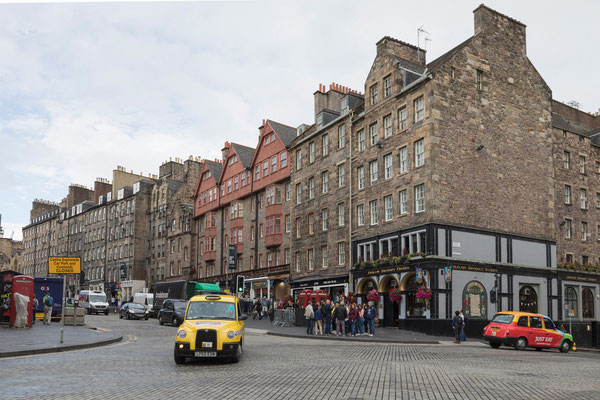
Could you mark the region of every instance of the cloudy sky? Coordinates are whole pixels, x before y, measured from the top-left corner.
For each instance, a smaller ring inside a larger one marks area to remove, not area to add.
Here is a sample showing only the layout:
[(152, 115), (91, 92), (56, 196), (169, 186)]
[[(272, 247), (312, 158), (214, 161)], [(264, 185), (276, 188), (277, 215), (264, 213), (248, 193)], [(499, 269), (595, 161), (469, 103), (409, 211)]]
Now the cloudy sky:
[[(319, 83), (336, 82), (364, 92), (364, 81), (375, 54), (375, 42), (387, 35), (416, 44), (418, 27), (424, 26), (433, 39), (428, 44), (428, 60), (432, 60), (473, 35), (473, 11), (482, 0), (457, 2), (347, 1), (308, 1), (244, 2), (0, 4), (0, 211), (6, 235), (21, 239), (21, 226), (28, 224), (31, 201), (36, 197), (60, 202), (71, 182), (91, 186), (96, 177), (112, 178), (112, 171), (118, 164), (139, 173), (158, 173), (159, 164), (170, 157), (218, 158), (225, 139), (254, 147), (263, 117), (294, 126), (314, 121), (312, 95)], [(487, 5), (526, 24), (529, 57), (552, 89), (555, 99), (563, 101), (577, 100), (584, 111), (597, 111), (600, 106), (598, 74), (600, 39), (596, 23), (600, 5), (597, 1), (492, 1)]]

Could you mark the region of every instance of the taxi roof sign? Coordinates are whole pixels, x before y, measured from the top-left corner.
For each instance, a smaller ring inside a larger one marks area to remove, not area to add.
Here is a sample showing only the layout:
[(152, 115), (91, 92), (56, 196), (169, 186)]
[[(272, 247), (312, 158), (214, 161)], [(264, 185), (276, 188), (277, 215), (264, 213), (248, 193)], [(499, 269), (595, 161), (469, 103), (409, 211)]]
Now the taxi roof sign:
[(49, 274), (76, 274), (81, 273), (81, 261), (80, 257), (49, 257)]

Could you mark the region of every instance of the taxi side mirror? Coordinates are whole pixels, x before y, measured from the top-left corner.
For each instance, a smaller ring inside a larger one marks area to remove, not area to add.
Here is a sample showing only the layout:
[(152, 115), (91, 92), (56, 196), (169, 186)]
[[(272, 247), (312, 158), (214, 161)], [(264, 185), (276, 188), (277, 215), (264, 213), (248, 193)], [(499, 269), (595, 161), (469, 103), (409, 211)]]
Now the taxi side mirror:
[(239, 316), (238, 320), (241, 321), (245, 320), (249, 317), (248, 316), (247, 314), (243, 314)]

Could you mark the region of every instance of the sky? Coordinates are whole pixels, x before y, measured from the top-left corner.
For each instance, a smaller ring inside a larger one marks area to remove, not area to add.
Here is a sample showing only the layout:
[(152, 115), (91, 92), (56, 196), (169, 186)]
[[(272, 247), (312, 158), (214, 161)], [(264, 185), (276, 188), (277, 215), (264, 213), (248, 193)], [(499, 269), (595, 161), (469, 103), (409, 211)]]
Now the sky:
[[(427, 45), (427, 59), (431, 61), (473, 35), (473, 10), (483, 1), (316, 1), (67, 3), (17, 4), (0, 1), (0, 83), (0, 212), (6, 237), (22, 238), (21, 227), (28, 224), (32, 200), (39, 198), (59, 202), (67, 193), (69, 183), (92, 187), (97, 176), (110, 179), (117, 164), (135, 172), (158, 174), (159, 165), (171, 157), (186, 159), (191, 155), (209, 159), (219, 158), (225, 140), (255, 147), (262, 119), (270, 119), (292, 126), (314, 122), (313, 93), (323, 84), (335, 82), (362, 92), (376, 50), (375, 43), (386, 35), (417, 45), (417, 30), (420, 26), (431, 35)], [(527, 25), (527, 51), (530, 59), (552, 89), (554, 99), (565, 102), (576, 100), (587, 113), (600, 109), (600, 75), (595, 72), (600, 62), (600, 36), (595, 22), (600, 12), (600, 1), (493, 1), (484, 4)]]

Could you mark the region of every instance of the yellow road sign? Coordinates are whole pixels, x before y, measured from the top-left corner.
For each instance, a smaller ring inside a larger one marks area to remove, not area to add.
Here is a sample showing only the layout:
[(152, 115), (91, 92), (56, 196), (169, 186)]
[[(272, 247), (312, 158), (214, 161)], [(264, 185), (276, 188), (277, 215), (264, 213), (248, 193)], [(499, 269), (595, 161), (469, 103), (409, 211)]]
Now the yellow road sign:
[(81, 264), (80, 257), (49, 257), (49, 274), (74, 274), (81, 273)]

